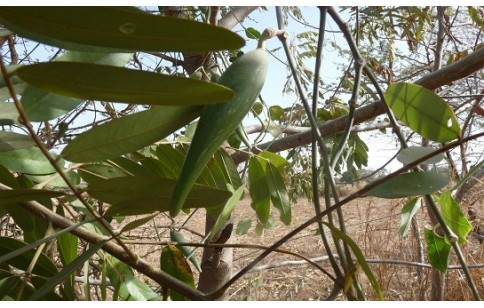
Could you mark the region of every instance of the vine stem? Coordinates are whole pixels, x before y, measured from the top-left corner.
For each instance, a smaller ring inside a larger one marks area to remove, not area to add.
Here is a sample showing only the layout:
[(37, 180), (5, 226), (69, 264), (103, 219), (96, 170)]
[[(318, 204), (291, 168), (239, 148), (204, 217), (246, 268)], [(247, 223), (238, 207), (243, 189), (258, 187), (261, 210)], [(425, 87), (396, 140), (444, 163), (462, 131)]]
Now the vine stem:
[(10, 76), (4, 64), (2, 56), (0, 54), (0, 66), (5, 82), (19, 114), (19, 121), (25, 126), (34, 142), (38, 146), (42, 153), (66, 184), (75, 196), (80, 201), (99, 224), (105, 228), (105, 229), (126, 252), (134, 261), (138, 258), (116, 235), (109, 224), (93, 210), (82, 195), (72, 183), (62, 169), (51, 156), (48, 150), (37, 135), (32, 126), (19, 99), (11, 81)]

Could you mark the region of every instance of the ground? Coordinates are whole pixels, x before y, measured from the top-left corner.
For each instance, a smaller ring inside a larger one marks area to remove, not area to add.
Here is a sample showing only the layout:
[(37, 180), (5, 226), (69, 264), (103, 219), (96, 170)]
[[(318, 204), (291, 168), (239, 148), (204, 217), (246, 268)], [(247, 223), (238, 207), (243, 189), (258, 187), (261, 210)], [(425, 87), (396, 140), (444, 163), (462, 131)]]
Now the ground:
[[(358, 245), (367, 259), (371, 262), (370, 266), (382, 290), (386, 300), (418, 300), (428, 298), (431, 291), (429, 269), (403, 263), (398, 261), (409, 261), (418, 262), (418, 245), (411, 230), (406, 238), (399, 236), (400, 220), (400, 212), (405, 200), (388, 200), (370, 197), (358, 199), (344, 206), (344, 215), (348, 234)], [(254, 270), (235, 283), (229, 290), (231, 300), (323, 300), (332, 289), (332, 281), (317, 268), (301, 262), (301, 259), (290, 255), (274, 252), (262, 261)], [(287, 227), (278, 220), (275, 228), (265, 231), (261, 237), (255, 233), (255, 222), (246, 235), (234, 235), (234, 243), (269, 246), (289, 232), (313, 216), (314, 208), (305, 198), (300, 198), (293, 206), (293, 223)], [(299, 254), (311, 259), (325, 257), (326, 253), (320, 236), (316, 234), (317, 225), (312, 225), (282, 245), (283, 249)], [(467, 286), (463, 272), (451, 268), (446, 275), (446, 300), (473, 300), (472, 294)], [(468, 242), (462, 246), (468, 265), (484, 264), (484, 247), (477, 239), (470, 237)], [(235, 248), (234, 253), (233, 273), (237, 272), (259, 254), (260, 250), (244, 248)], [(185, 226), (184, 235), (192, 240), (196, 241), (198, 237), (186, 230), (202, 233), (204, 226), (204, 213), (196, 213)], [(255, 214), (250, 205), (250, 197), (245, 197), (237, 206), (234, 212), (234, 222), (249, 218), (255, 221)], [(470, 269), (482, 297), (484, 297), (484, 267)], [(364, 291), (368, 299), (377, 299), (376, 295), (363, 272), (358, 274), (362, 282)], [(158, 265), (159, 247), (151, 246), (144, 253), (138, 252), (153, 263)], [(429, 226), (425, 211), (421, 210), (417, 217), (420, 231)], [(170, 221), (166, 218), (157, 222), (158, 230), (169, 225)], [(483, 206), (479, 198), (473, 205), (482, 216)], [(327, 260), (318, 262), (326, 271), (333, 272)], [(153, 229), (147, 227), (144, 235), (138, 235), (146, 239), (149, 234), (153, 237)], [(451, 257), (450, 265), (458, 265), (456, 258)], [(184, 218), (176, 218), (176, 226), (180, 225)], [(341, 295), (338, 299), (344, 299)]]

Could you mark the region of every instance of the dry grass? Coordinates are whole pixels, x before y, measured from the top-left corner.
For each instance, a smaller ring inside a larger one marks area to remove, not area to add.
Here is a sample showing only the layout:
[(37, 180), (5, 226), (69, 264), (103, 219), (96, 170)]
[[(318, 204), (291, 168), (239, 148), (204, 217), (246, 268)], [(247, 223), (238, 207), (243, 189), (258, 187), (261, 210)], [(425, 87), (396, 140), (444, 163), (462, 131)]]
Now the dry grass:
[[(376, 260), (370, 266), (384, 294), (386, 300), (420, 300), (429, 298), (431, 288), (430, 269), (401, 264), (393, 264), (378, 262), (384, 260), (418, 261), (418, 245), (412, 233), (406, 238), (400, 237), (398, 231), (400, 224), (400, 213), (404, 200), (387, 200), (369, 197), (356, 200), (346, 205), (343, 209), (348, 234), (358, 245), (367, 259)], [(332, 281), (316, 268), (306, 264), (277, 266), (290, 260), (301, 261), (295, 257), (279, 253), (272, 253), (259, 265), (275, 265), (273, 268), (251, 272), (235, 283), (229, 290), (231, 300), (323, 300), (332, 289)], [(247, 235), (234, 235), (234, 242), (241, 244), (256, 244), (269, 246), (312, 216), (315, 209), (304, 199), (300, 199), (293, 207), (293, 222), (289, 227), (278, 221), (274, 229), (266, 230), (262, 236), (256, 236), (254, 222)], [(315, 258), (327, 255), (325, 251), (320, 237), (315, 233), (317, 226), (312, 225), (284, 244), (282, 248), (309, 258)], [(450, 269), (446, 275), (445, 300), (474, 300), (462, 271)], [(472, 238), (462, 247), (469, 265), (484, 263), (484, 246)], [(241, 269), (261, 252), (250, 249), (236, 248), (234, 252), (234, 273)], [(248, 218), (255, 221), (255, 214), (250, 205), (250, 199), (246, 198), (235, 208), (234, 217), (236, 222)], [(189, 229), (203, 234), (204, 218), (203, 213), (196, 213), (185, 226)], [(484, 268), (471, 269), (480, 294), (484, 297)], [(359, 277), (367, 298), (373, 300), (378, 299), (364, 274), (360, 272)], [(144, 257), (158, 265), (159, 246), (144, 247)], [(157, 238), (152, 227), (146, 227), (142, 234), (137, 232), (142, 239)], [(429, 223), (424, 210), (418, 214), (418, 223), (421, 230)], [(328, 271), (333, 272), (327, 260), (318, 263)], [(159, 231), (170, 222), (162, 220), (156, 222)], [(184, 231), (185, 235), (195, 241), (200, 239)], [(456, 258), (452, 258), (450, 264), (457, 264)], [(176, 220), (181, 224), (184, 217)], [(168, 236), (165, 232), (160, 236)], [(345, 300), (341, 295), (338, 299)]]

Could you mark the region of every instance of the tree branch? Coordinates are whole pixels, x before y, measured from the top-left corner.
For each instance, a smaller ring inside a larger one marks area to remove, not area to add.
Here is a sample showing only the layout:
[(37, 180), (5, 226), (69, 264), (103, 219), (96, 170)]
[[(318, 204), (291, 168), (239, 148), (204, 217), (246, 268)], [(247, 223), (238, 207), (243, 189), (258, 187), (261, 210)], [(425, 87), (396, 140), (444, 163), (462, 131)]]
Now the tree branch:
[(218, 22), (218, 26), (228, 29), (231, 29), (235, 27), (238, 23), (242, 21), (252, 12), (258, 8), (258, 6), (244, 6), (242, 7), (234, 7), (231, 12), (230, 12), (222, 17)]
[[(450, 84), (455, 81), (463, 78), (483, 68), (484, 68), (484, 48), (480, 48), (462, 59), (434, 72), (428, 74), (415, 82), (415, 83), (428, 89), (433, 90), (439, 87)], [(258, 145), (257, 147), (262, 150), (267, 150), (273, 152), (278, 152), (311, 143), (311, 131), (293, 135), (273, 141)], [(354, 125), (359, 124), (386, 112), (380, 100), (361, 107), (356, 110), (354, 116)], [(328, 136), (344, 131), (348, 120), (346, 115), (337, 119), (329, 121), (319, 126), (322, 137)], [(246, 149), (230, 154), (236, 164), (246, 161), (249, 157)], [(259, 150), (253, 149), (255, 153)]]

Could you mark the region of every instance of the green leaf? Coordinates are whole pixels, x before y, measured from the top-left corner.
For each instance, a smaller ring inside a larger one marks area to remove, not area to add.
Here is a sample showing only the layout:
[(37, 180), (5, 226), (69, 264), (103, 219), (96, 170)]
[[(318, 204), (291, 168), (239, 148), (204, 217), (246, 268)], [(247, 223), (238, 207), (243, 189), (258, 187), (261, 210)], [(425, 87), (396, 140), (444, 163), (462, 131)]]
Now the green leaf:
[(254, 39), (257, 40), (259, 39), (261, 35), (259, 31), (252, 27), (247, 27), (245, 31), (246, 36), (250, 39)]
[(0, 152), (0, 163), (7, 168), (12, 171), (29, 174), (38, 174), (38, 175), (55, 173), (55, 170), (49, 162), (45, 157), (39, 148), (35, 147), (31, 147), (31, 148), (15, 150), (4, 152)]
[(13, 276), (10, 276), (0, 280), (0, 299), (4, 300), (8, 298), (9, 297), (15, 297), (16, 294), (12, 294), (18, 286), (22, 284), (22, 279), (21, 277), (16, 275), (11, 275)]
[(12, 103), (8, 103), (4, 102), (6, 103), (0, 103), (0, 125), (9, 125), (18, 124), (18, 116), (19, 118), (18, 112), (14, 104)]
[(158, 141), (172, 133), (198, 116), (201, 109), (197, 107), (159, 107), (140, 112), (113, 120), (107, 123), (94, 127), (88, 131), (83, 133), (69, 143), (61, 152), (61, 156), (70, 161), (77, 162), (82, 162), (97, 161), (112, 158), (135, 151), (152, 144)]
[(266, 177), (268, 184), (270, 192), (271, 201), (274, 206), (278, 211), (281, 220), (284, 224), (289, 225), (292, 219), (291, 207), (291, 203), (286, 188), (284, 181), (279, 171), (276, 166), (269, 162), (267, 165), (266, 172), (267, 173)]
[(91, 256), (101, 249), (105, 242), (94, 244), (90, 244), (88, 249), (82, 254), (72, 262), (62, 268), (62, 270), (54, 276), (45, 284), (37, 290), (34, 294), (30, 296), (28, 300), (32, 301), (37, 300), (41, 298), (55, 288), (56, 286), (64, 281), (81, 266), (85, 262), (91, 258)]
[(447, 191), (440, 194), (437, 198), (437, 200), (441, 207), (442, 211), (442, 215), (446, 223), (452, 231), (458, 238), (458, 243), (461, 244), (465, 242), (468, 235), (472, 230), (472, 226), (465, 216), (462, 212), (460, 206), (455, 199), (454, 199), (449, 191)]
[[(46, 277), (51, 277), (57, 274), (57, 268), (55, 264), (43, 253), (41, 253), (32, 272), (34, 274)], [(32, 249), (28, 251), (11, 259), (5, 260), (1, 261), (6, 263), (21, 270), (26, 271), (30, 264), (33, 259), (35, 253)], [(4, 237), (0, 237), (0, 256), (3, 256), (9, 253), (28, 245), (27, 243), (11, 238)]]
[(418, 198), (413, 198), (407, 201), (402, 209), (401, 218), (401, 222), (399, 232), (400, 233), (402, 237), (406, 237), (409, 230), (411, 226), (411, 222), (413, 218), (417, 213), (421, 206), (420, 199), (420, 197), (416, 197)]
[(250, 194), (252, 198), (254, 208), (261, 223), (265, 223), (268, 221), (270, 214), (270, 189), (268, 183), (266, 179), (266, 173), (267, 163), (266, 161), (255, 156), (254, 156), (249, 159), (248, 175), (249, 177), (249, 188)]
[[(195, 287), (194, 279), (193, 274), (189, 265), (186, 260), (176, 246), (172, 245), (166, 245), (162, 250), (160, 258), (160, 269), (191, 287)], [(170, 290), (170, 297), (176, 301), (187, 300), (184, 296), (173, 290)]]
[(35, 200), (44, 200), (48, 198), (54, 198), (59, 197), (65, 195), (61, 192), (44, 190), (36, 189), (24, 189), (19, 188), (12, 190), (0, 190), (0, 205), (6, 205), (19, 206), (14, 203)]
[(0, 22), (10, 30), (24, 37), (47, 44), (67, 49), (88, 51), (99, 50), (110, 50), (175, 51), (210, 51), (230, 49), (237, 49), (243, 46), (245, 42), (241, 37), (226, 29), (181, 18), (164, 17), (152, 14), (130, 7), (2, 7), (0, 11)]
[(141, 301), (151, 300), (157, 296), (145, 283), (137, 279), (134, 275), (131, 268), (114, 257), (104, 254), (104, 261), (107, 265), (106, 274), (112, 284), (118, 291), (119, 297), (124, 300)]
[(30, 136), (17, 133), (8, 131), (0, 131), (0, 152), (22, 149), (31, 147), (35, 145), (35, 144)]
[(213, 155), (215, 160), (220, 166), (224, 173), (226, 179), (226, 183), (230, 183), (231, 186), (235, 189), (237, 189), (243, 185), (243, 184), (236, 166), (232, 158), (224, 150), (220, 149)]
[[(90, 182), (87, 190), (91, 196), (102, 201), (112, 204), (106, 214), (109, 215), (135, 215), (152, 213), (156, 211), (165, 211), (169, 210), (169, 203), (171, 200), (173, 191), (177, 180), (155, 176), (130, 176), (128, 177), (121, 177), (104, 180), (105, 179), (97, 179)], [(186, 208), (194, 208), (215, 206), (224, 204), (231, 195), (231, 192), (196, 184), (191, 191), (184, 206)]]
[(233, 92), (226, 87), (216, 84), (183, 77), (171, 76), (150, 72), (105, 65), (76, 62), (50, 62), (30, 65), (18, 68), (15, 72), (20, 78), (32, 85), (47, 91), (62, 95), (83, 99), (138, 104), (187, 106), (213, 104), (228, 100), (233, 97)]
[(450, 253), (451, 249), (451, 245), (442, 237), (438, 235), (431, 229), (425, 229), (424, 233), (425, 241), (427, 246), (427, 250), (429, 261), (432, 267), (444, 273), (447, 271)]
[(281, 106), (277, 105), (276, 105), (269, 107), (269, 116), (271, 120), (276, 121), (276, 120), (278, 121), (282, 120), (282, 119), (284, 115), (284, 110)]
[(251, 109), (252, 113), (256, 116), (256, 115), (260, 115), (261, 114), (263, 110), (263, 106), (262, 103), (258, 102), (256, 102), (252, 105)]
[(213, 226), (207, 241), (210, 242), (215, 238), (213, 237), (219, 234), (219, 233), (224, 227), (226, 223), (230, 218), (233, 211), (235, 207), (238, 203), (243, 194), (244, 190), (244, 186), (242, 186), (237, 189), (229, 199), (218, 216)]
[(240, 221), (239, 221), (236, 228), (236, 234), (239, 235), (243, 235), (247, 234), (250, 229), (252, 223), (251, 219), (244, 219)]
[[(401, 150), (397, 157), (398, 161), (405, 165), (409, 164), (416, 160), (421, 158), (435, 151), (436, 149), (429, 147), (410, 146), (410, 147)], [(444, 158), (444, 154), (439, 154), (432, 157), (421, 163), (422, 164), (435, 164), (439, 162)]]
[(383, 294), (380, 287), (367, 262), (366, 261), (364, 256), (357, 244), (347, 235), (343, 232), (337, 229), (333, 226), (325, 222), (323, 222), (331, 231), (334, 237), (343, 241), (350, 247), (354, 254), (357, 259), (359, 265), (363, 270), (370, 282), (379, 299), (383, 301)]
[[(0, 70), (0, 102), (3, 102), (11, 98), (11, 94), (4, 77), (2, 72)], [(23, 90), (26, 85), (21, 79), (16, 76), (9, 76), (10, 82), (13, 86), (15, 90), (15, 93), (20, 94), (21, 94)], [(21, 65), (10, 65), (5, 67), (8, 73), (11, 73)], [(0, 104), (2, 108), (6, 105), (11, 105), (17, 114), (16, 109), (13, 103), (8, 103), (10, 104)], [(3, 113), (2, 115), (2, 119), (4, 117)]]
[(153, 220), (158, 214), (154, 214), (149, 216), (136, 219), (123, 226), (120, 232), (123, 233), (133, 230)]
[(277, 167), (277, 168), (281, 173), (284, 172), (288, 164), (288, 161), (281, 156), (275, 153), (267, 151), (263, 151), (258, 154), (258, 156), (267, 160), (275, 166)]
[(368, 192), (367, 195), (382, 198), (387, 198), (389, 199), (430, 194), (444, 187), (449, 182), (448, 178), (435, 171), (424, 171), (420, 172), (413, 172), (401, 174), (394, 177)]
[(401, 83), (394, 83), (389, 86), (385, 94), (385, 100), (394, 113), (396, 117), (408, 126), (415, 132), (428, 139), (438, 142), (447, 142), (459, 138), (461, 130), (456, 117), (449, 105), (441, 98), (431, 91), (415, 84)]
[[(26, 175), (29, 179), (36, 183), (45, 183), (46, 187), (53, 188), (68, 188), (68, 186), (64, 180), (56, 173), (52, 174), (46, 175)], [(72, 171), (65, 172), (65, 174), (73, 185), (79, 185), (80, 183), (80, 178), (79, 176), (76, 172)]]
[[(76, 108), (79, 104), (83, 102), (83, 99), (75, 98), (52, 93), (30, 85), (28, 85), (25, 89), (22, 95), (22, 103), (29, 120), (34, 121), (47, 121), (58, 117)], [(112, 53), (90, 52), (67, 51), (55, 60), (60, 62), (64, 61), (90, 63), (123, 67), (133, 55), (130, 53)]]
[[(177, 246), (181, 253), (189, 260), (190, 260), (197, 270), (200, 272), (202, 271), (200, 264), (197, 259), (194, 253), (195, 249), (191, 249), (190, 247), (182, 245), (178, 246)], [(187, 242), (182, 234), (174, 229), (170, 229), (170, 240), (174, 242), (179, 244), (183, 244)]]

